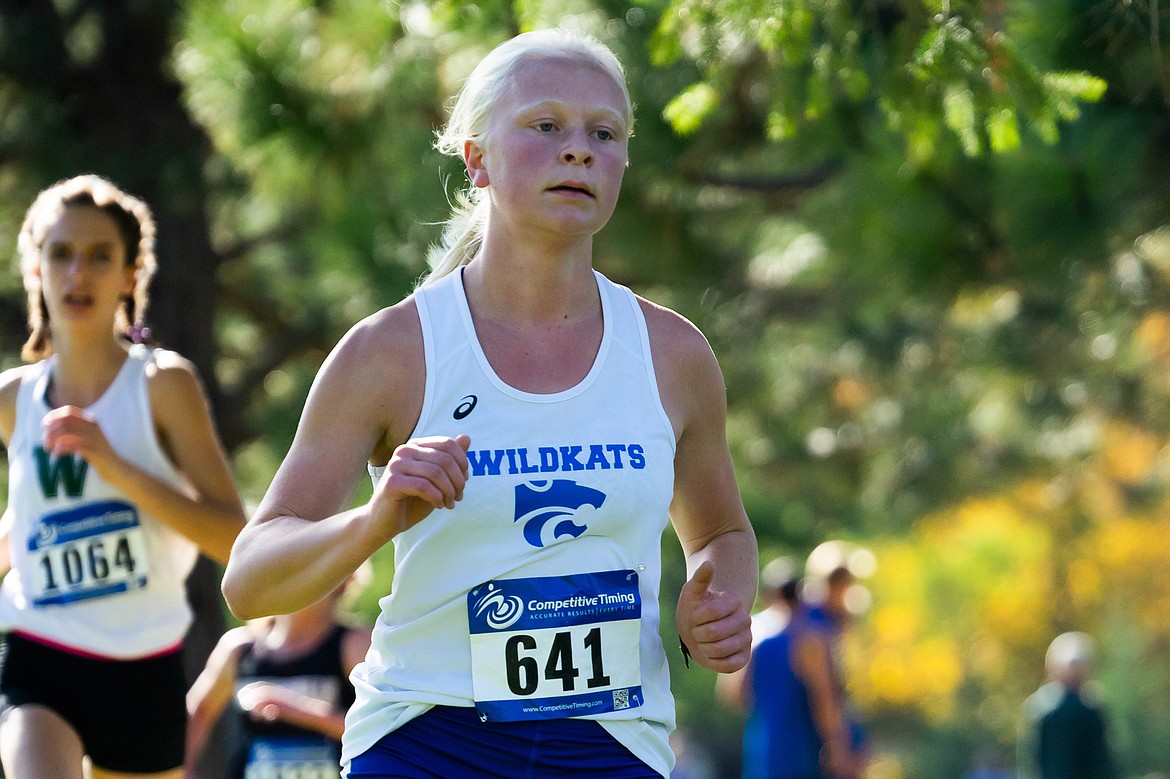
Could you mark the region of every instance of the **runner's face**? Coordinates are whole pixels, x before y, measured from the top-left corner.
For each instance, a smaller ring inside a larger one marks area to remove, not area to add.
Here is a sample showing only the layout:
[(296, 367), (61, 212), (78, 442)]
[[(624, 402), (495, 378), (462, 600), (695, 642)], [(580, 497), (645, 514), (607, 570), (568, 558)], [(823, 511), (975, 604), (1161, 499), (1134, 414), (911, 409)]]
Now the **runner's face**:
[(114, 218), (96, 208), (83, 206), (66, 207), (48, 231), (41, 252), (39, 267), (43, 293), (51, 320), (58, 326), (94, 323), (111, 327), (119, 301), (133, 292), (134, 268), (126, 266), (126, 248)]
[(512, 225), (570, 235), (592, 235), (602, 228), (614, 211), (628, 157), (628, 128), (625, 119), (625, 96), (611, 75), (592, 63), (560, 58), (523, 61), (516, 67), (511, 84), (494, 107), (483, 144), (468, 142), (467, 155), (469, 173), (476, 186), (489, 187), (493, 218)]

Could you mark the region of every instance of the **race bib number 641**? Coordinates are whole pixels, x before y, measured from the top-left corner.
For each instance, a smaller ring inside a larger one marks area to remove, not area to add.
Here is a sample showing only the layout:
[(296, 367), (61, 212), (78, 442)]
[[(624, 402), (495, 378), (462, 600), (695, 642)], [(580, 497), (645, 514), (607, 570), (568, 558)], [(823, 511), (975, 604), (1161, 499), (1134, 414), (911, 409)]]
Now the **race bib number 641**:
[(560, 718), (599, 714), (642, 706), (639, 652), (641, 607), (637, 572), (629, 570), (544, 577), (490, 580), (470, 591), (467, 600), (475, 703), (481, 720), (501, 721)]

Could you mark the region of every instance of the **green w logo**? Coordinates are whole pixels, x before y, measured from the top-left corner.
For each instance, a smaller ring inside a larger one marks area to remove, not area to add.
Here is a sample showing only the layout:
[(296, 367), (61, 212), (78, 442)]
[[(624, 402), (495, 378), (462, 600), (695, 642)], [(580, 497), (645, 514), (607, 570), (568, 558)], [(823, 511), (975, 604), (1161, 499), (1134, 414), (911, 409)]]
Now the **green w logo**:
[(81, 497), (88, 469), (88, 461), (71, 455), (63, 456), (53, 460), (48, 452), (38, 445), (33, 451), (36, 458), (38, 474), (43, 493), (46, 498), (57, 498), (62, 484), (67, 497)]

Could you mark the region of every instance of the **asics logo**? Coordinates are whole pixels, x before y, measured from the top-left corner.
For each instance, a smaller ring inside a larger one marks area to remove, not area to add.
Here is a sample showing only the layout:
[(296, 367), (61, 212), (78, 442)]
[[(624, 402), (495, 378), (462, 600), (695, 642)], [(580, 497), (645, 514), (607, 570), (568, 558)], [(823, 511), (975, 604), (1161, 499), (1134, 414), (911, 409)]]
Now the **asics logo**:
[(553, 479), (528, 482), (516, 485), (514, 522), (523, 522), (523, 536), (530, 545), (540, 548), (562, 541), (579, 537), (588, 529), (587, 525), (578, 522), (588, 506), (598, 510), (604, 502), (607, 496), (600, 491), (567, 479)]
[(488, 584), (488, 592), (475, 603), (474, 610), (476, 617), (482, 617), (486, 611), (485, 621), (490, 628), (497, 630), (503, 630), (514, 624), (524, 614), (524, 604), (520, 597), (513, 595), (509, 596), (500, 591), (495, 584)]
[(476, 406), (478, 400), (476, 395), (472, 394), (462, 397), (461, 403), (457, 406), (452, 415), (455, 420), (461, 420), (468, 416)]

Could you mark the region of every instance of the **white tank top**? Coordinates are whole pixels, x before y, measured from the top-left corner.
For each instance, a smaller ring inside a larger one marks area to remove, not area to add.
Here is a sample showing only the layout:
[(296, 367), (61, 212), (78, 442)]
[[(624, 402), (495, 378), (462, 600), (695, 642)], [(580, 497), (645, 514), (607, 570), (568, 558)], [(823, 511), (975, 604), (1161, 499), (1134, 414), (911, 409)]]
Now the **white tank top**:
[[(0, 625), (71, 651), (105, 658), (126, 659), (150, 656), (178, 648), (192, 618), (183, 583), (199, 554), (195, 543), (141, 511), (127, 497), (108, 484), (79, 456), (54, 457), (41, 447), (43, 419), (50, 409), (45, 396), (57, 358), (51, 357), (31, 367), (22, 380), (17, 399), (15, 424), (9, 447), (9, 508), (13, 522), (9, 537), (12, 568), (0, 587)], [(117, 454), (170, 485), (178, 486), (183, 480), (162, 450), (153, 424), (145, 377), (146, 365), (153, 359), (152, 350), (136, 344), (105, 393), (88, 408)]]
[(380, 738), (435, 705), (477, 706), (481, 717), (498, 720), (577, 716), (595, 719), (636, 756), (666, 776), (674, 763), (667, 739), (675, 719), (665, 652), (659, 633), (660, 543), (673, 493), (675, 436), (658, 394), (644, 317), (632, 292), (596, 274), (605, 328), (593, 367), (579, 385), (553, 394), (532, 394), (508, 386), (493, 372), (478, 342), (462, 284), (460, 270), (414, 292), (424, 337), (426, 380), (421, 415), (412, 437), (468, 434), (470, 475), (462, 500), (451, 510), (439, 510), (394, 539), (396, 570), (392, 594), (383, 598), (370, 652), (352, 675), (358, 697), (347, 718), (343, 754), (345, 764)]

